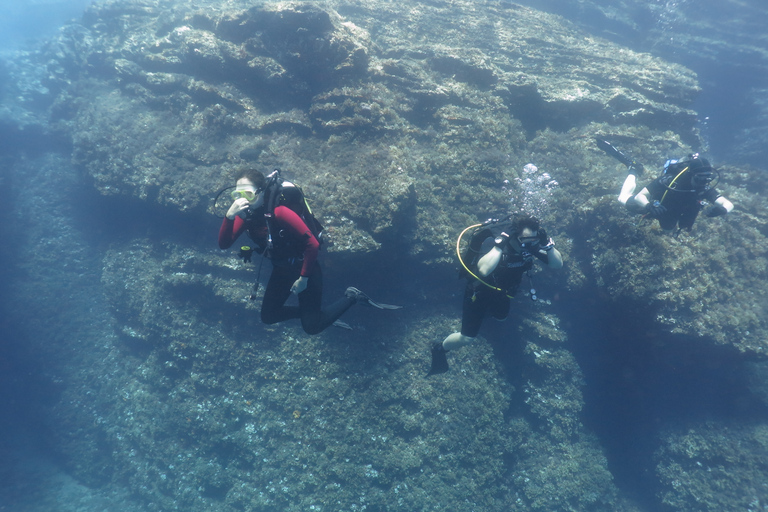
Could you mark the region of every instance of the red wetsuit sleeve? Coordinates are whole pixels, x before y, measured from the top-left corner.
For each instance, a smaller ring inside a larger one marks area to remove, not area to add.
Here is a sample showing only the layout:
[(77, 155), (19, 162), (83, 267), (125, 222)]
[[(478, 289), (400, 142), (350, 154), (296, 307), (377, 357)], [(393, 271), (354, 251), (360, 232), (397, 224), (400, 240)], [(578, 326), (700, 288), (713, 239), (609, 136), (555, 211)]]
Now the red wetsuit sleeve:
[(296, 236), (304, 240), (303, 256), (304, 256), (301, 276), (309, 276), (314, 263), (317, 258), (320, 244), (311, 231), (300, 217), (292, 210), (285, 206), (277, 206), (274, 211), (274, 217), (277, 223), (294, 232)]
[(232, 246), (245, 229), (245, 222), (241, 217), (237, 216), (233, 221), (225, 217), (220, 228), (218, 240), (219, 246), (222, 249), (226, 249)]

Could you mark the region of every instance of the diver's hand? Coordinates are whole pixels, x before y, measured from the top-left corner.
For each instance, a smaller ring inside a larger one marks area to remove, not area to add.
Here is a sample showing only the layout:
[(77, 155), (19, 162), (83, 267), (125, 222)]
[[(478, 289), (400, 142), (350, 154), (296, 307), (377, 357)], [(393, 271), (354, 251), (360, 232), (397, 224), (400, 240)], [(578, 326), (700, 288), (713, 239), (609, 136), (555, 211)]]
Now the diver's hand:
[(291, 288), (291, 292), (297, 295), (302, 292), (307, 288), (308, 281), (308, 277), (304, 276), (301, 276), (294, 282)]
[(657, 218), (663, 215), (668, 209), (657, 201), (652, 201), (647, 204), (645, 208), (648, 215), (653, 218)]
[(546, 253), (553, 249), (555, 245), (553, 240), (548, 236), (546, 230), (542, 228), (539, 228), (538, 233), (539, 239), (538, 243), (539, 245), (538, 249)]
[(707, 208), (704, 212), (706, 216), (711, 218), (720, 216), (725, 214), (729, 212), (725, 207), (719, 204), (715, 204)]
[(250, 203), (244, 198), (237, 198), (230, 207), (225, 216), (230, 220), (234, 220), (235, 217), (238, 216), (245, 218), (246, 213), (250, 206)]

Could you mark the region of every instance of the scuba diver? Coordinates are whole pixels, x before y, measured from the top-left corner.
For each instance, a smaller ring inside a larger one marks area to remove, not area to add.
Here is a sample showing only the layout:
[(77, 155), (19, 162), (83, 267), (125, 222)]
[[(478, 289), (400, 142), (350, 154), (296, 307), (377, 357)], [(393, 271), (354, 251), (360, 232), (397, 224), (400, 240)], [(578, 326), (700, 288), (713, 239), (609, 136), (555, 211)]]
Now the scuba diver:
[[(461, 331), (448, 335), (444, 340), (435, 342), (431, 350), (432, 361), (428, 376), (443, 373), (449, 370), (446, 353), (475, 341), (484, 317), (489, 314), (498, 320), (506, 319), (510, 306), (510, 300), (521, 283), (524, 274), (532, 270), (534, 257), (551, 268), (561, 268), (563, 264), (561, 255), (536, 218), (528, 216), (499, 220), (491, 219), (482, 224), (471, 226), (464, 230), (457, 241), (457, 255), (462, 266), (462, 273), (467, 279), (463, 300)], [(464, 253), (459, 252), (463, 235), (474, 227), (471, 238)], [(535, 301), (535, 290), (531, 290), (532, 297)]]
[[(323, 310), (321, 306), (323, 284), (321, 267), (317, 260), (322, 238), (322, 227), (312, 213), (299, 187), (280, 178), (278, 169), (266, 178), (258, 170), (246, 170), (237, 180), (232, 194), (233, 202), (226, 213), (219, 231), (218, 242), (221, 249), (230, 248), (242, 233), (246, 232), (255, 244), (256, 248), (242, 247), (240, 256), (248, 262), (253, 251), (271, 260), (273, 269), (264, 293), (260, 317), (265, 324), (272, 324), (292, 319), (300, 319), (302, 327), (307, 334), (317, 334), (333, 324), (349, 329), (348, 325), (337, 319), (355, 303), (382, 309), (400, 309), (401, 307), (375, 302), (357, 288), (352, 287), (346, 288), (345, 295)], [(298, 307), (284, 305), (292, 293), (298, 296)]]
[(597, 145), (607, 153), (628, 166), (628, 175), (623, 184), (618, 199), (631, 212), (644, 214), (651, 218), (658, 219), (660, 227), (665, 230), (671, 230), (676, 227), (690, 231), (699, 213), (707, 202), (710, 206), (703, 211), (707, 217), (715, 217), (724, 215), (732, 210), (734, 206), (729, 200), (719, 194), (712, 184), (719, 179), (719, 172), (713, 169), (709, 162), (697, 153), (691, 154), (679, 160), (667, 160), (661, 175), (636, 194), (637, 179), (645, 172), (643, 166), (619, 151), (606, 141), (600, 138), (596, 138)]

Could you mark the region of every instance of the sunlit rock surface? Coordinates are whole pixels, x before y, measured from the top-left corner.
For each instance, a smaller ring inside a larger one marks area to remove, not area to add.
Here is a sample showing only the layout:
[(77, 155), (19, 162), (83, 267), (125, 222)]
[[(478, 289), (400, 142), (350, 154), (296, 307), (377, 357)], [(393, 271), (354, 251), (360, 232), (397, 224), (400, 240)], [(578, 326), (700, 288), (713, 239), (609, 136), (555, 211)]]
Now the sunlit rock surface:
[(761, 166), (768, 156), (765, 149), (768, 144), (768, 107), (765, 103), (765, 91), (768, 86), (768, 35), (764, 29), (768, 22), (768, 9), (764, 2), (752, 0), (649, 1), (643, 0), (582, 0), (578, 2), (563, 2), (556, 0), (520, 0), (523, 4), (563, 16), (590, 32), (641, 51), (646, 51), (693, 68), (701, 73), (702, 87), (707, 93), (699, 102), (703, 128), (713, 148), (733, 161)]
[[(624, 211), (615, 200), (626, 169), (595, 147), (592, 136), (600, 133), (640, 160), (653, 175), (668, 156), (682, 156), (700, 146), (691, 104), (700, 89), (695, 75), (687, 69), (589, 35), (558, 17), (507, 2), (199, 3), (101, 2), (28, 61), (36, 72), (7, 71), (23, 101), (2, 111), (12, 136), (29, 129), (58, 144), (65, 157), (12, 161), (19, 176), (63, 190), (53, 207), (36, 214), (22, 250), (24, 279), (13, 283), (19, 315), (40, 314), (52, 321), (30, 324), (30, 338), (42, 341), (40, 353), (63, 362), (50, 371), (62, 383), (50, 422), (57, 449), (73, 474), (92, 485), (125, 484), (152, 510), (638, 510), (631, 492), (614, 475), (615, 456), (586, 407), (585, 392), (601, 372), (579, 360), (585, 347), (597, 342), (578, 329), (579, 320), (605, 326), (598, 336), (616, 346), (632, 338), (664, 351), (690, 343), (703, 353), (724, 347), (736, 362), (713, 362), (729, 369), (768, 350), (765, 181), (754, 170), (722, 165), (718, 188), (738, 206), (728, 218), (700, 219), (692, 232), (675, 237)], [(248, 164), (266, 171), (276, 167), (302, 186), (330, 235), (325, 263), (328, 300), (354, 283), (384, 302), (405, 304), (399, 313), (354, 309), (346, 317), (354, 331), (331, 330), (311, 338), (293, 324), (265, 326), (257, 318), (263, 286), (253, 293), (252, 282), (269, 272), (217, 249), (214, 195)], [(430, 344), (459, 327), (461, 284), (455, 280), (454, 243), (461, 228), (500, 212), (517, 211), (533, 206), (565, 257), (565, 269), (533, 274), (542, 301), (515, 298), (508, 325), (486, 327), (487, 339), (450, 354), (451, 372), (426, 380)], [(715, 461), (742, 438), (764, 451), (765, 371), (753, 366), (745, 409), (758, 411), (754, 429), (694, 417), (659, 426), (646, 461), (660, 501), (681, 510), (724, 510), (729, 496), (714, 493), (722, 483), (765, 501), (765, 468), (751, 459), (708, 473), (683, 445), (694, 438), (708, 440), (701, 456)], [(522, 170), (531, 161), (558, 183), (544, 192)], [(679, 485), (683, 473), (714, 495), (706, 500)], [(641, 387), (627, 368), (616, 388)], [(26, 190), (15, 181), (9, 196), (21, 202)], [(21, 205), (13, 218), (29, 216)], [(64, 264), (50, 265), (53, 252)]]

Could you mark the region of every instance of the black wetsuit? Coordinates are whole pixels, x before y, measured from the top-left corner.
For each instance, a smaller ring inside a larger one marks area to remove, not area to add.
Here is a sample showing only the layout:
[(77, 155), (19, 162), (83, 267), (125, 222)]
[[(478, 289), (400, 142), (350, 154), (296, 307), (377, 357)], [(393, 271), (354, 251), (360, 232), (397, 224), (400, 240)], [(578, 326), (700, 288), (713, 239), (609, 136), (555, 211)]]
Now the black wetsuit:
[(675, 188), (668, 188), (674, 177), (667, 174), (656, 179), (645, 187), (650, 191), (649, 201), (660, 201), (660, 204), (666, 208), (665, 212), (657, 216), (661, 228), (665, 230), (674, 229), (676, 225), (681, 229), (691, 229), (702, 207), (702, 200), (713, 204), (720, 195), (714, 188), (707, 188), (694, 189), (689, 178), (675, 184)]
[[(536, 249), (532, 252), (518, 252), (508, 241), (503, 250), (502, 259), (492, 273), (481, 280), (499, 289), (492, 288), (480, 282), (472, 276), (467, 276), (468, 281), (464, 293), (461, 334), (465, 336), (473, 337), (477, 336), (486, 313), (499, 320), (504, 320), (508, 315), (510, 304), (510, 300), (519, 286), (525, 273), (532, 268), (534, 256), (546, 264), (550, 263), (548, 252)], [(474, 274), (479, 276), (475, 262), (471, 269)]]

